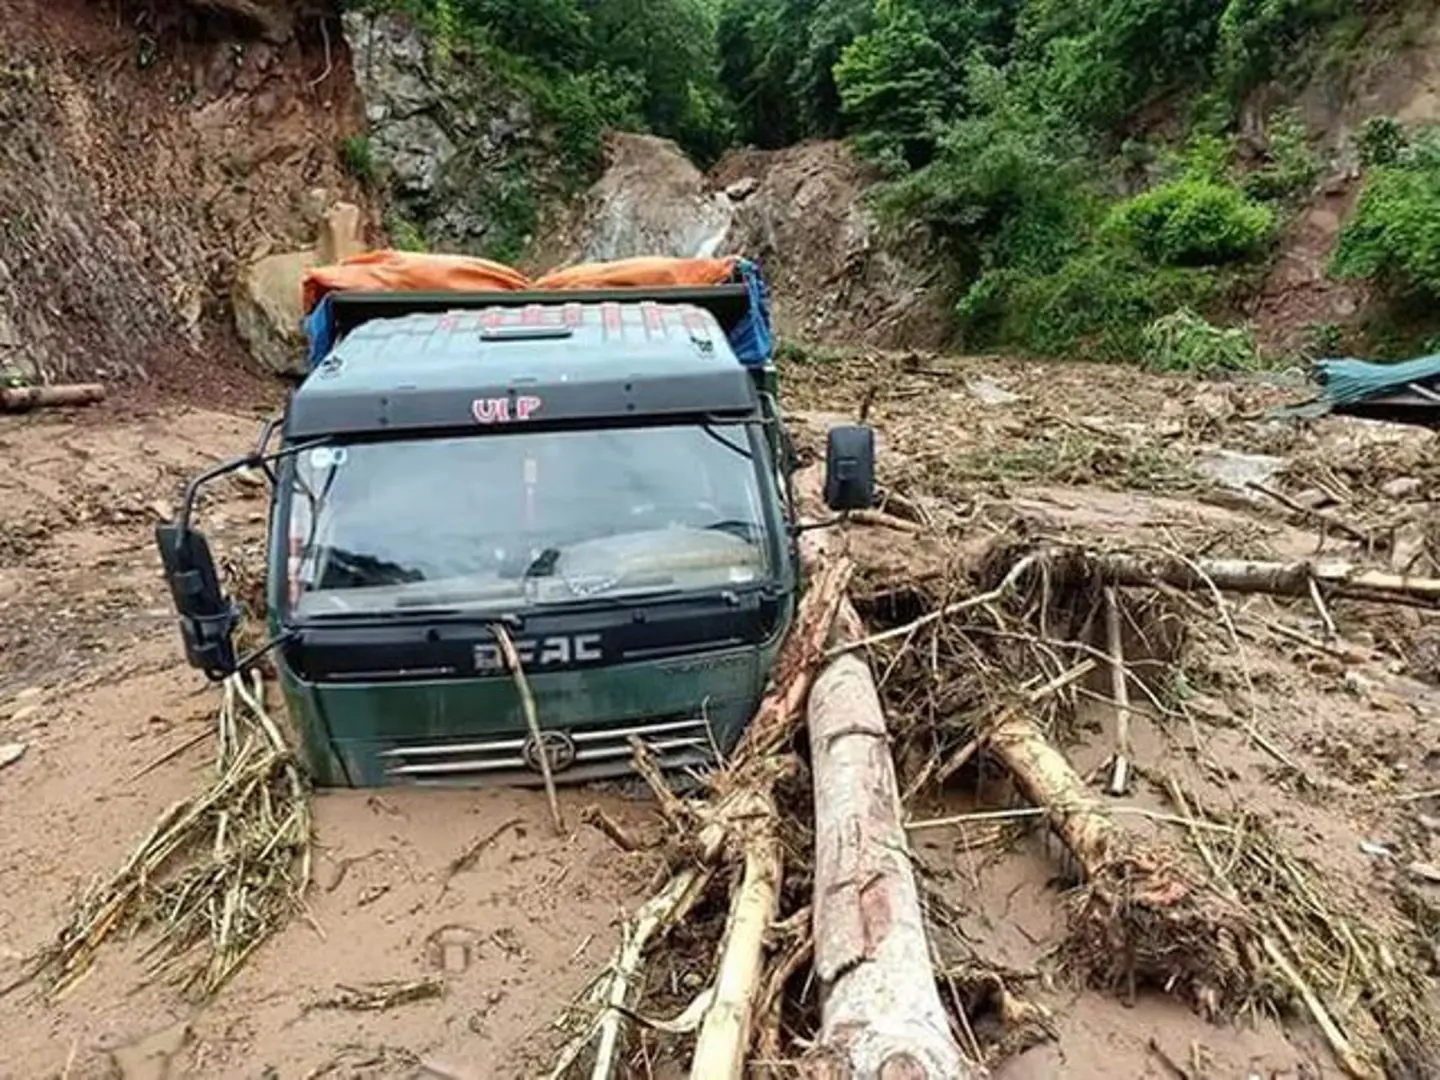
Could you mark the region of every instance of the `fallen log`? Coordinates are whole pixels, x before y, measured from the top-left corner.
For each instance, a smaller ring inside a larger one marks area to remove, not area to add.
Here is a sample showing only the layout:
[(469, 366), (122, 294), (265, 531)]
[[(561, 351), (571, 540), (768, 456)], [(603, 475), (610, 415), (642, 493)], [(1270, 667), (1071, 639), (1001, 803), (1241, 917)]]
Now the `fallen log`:
[[(963, 1080), (979, 1073), (958, 1048), (937, 988), (926, 925), (913, 872), (885, 716), (869, 665), (848, 647), (863, 638), (863, 624), (847, 598), (840, 606), (824, 668), (815, 679), (807, 709), (815, 815), (815, 855), (813, 895), (814, 961), (821, 1006), (821, 1030), (804, 1066), (810, 1080)], [(842, 533), (813, 531), (801, 535), (806, 564), (824, 566), (843, 542)], [(819, 471), (809, 470), (795, 479), (805, 515), (816, 521), (823, 515)]]
[(1340, 560), (1299, 561), (1286, 563), (1235, 559), (1191, 559), (1163, 553), (1097, 553), (1076, 551), (1109, 580), (1122, 586), (1147, 587), (1163, 585), (1178, 589), (1267, 594), (1309, 598), (1313, 582), (1335, 596), (1425, 605), (1440, 604), (1440, 579), (1373, 569)]
[(956, 1080), (976, 1074), (954, 1039), (937, 989), (924, 920), (909, 855), (884, 716), (868, 664), (847, 653), (832, 660), (815, 682), (808, 709), (816, 824), (814, 883), (815, 967), (820, 989), (822, 1023), (811, 1077), (835, 1075), (837, 1060), (849, 1069), (840, 1073), (858, 1080)]
[(1084, 884), (1073, 896), (1067, 953), (1073, 966), (1104, 987), (1132, 994), (1138, 986), (1152, 985), (1179, 992), (1212, 1018), (1231, 1013), (1254, 997), (1260, 934), (1250, 915), (1234, 900), (1189, 872), (1179, 857), (1132, 837), (1116, 824), (1060, 751), (1055, 748), (1022, 706), (1004, 712), (984, 736), (987, 749), (1008, 768), (1020, 793), (1044, 813), (1048, 824), (1078, 864)]
[(106, 395), (105, 387), (100, 384), (71, 384), (67, 385), (10, 387), (0, 388), (0, 412), (23, 412), (38, 408), (88, 405), (103, 401)]
[(713, 998), (704, 1015), (692, 1063), (691, 1080), (738, 1079), (743, 1075), (754, 1026), (752, 1020), (762, 988), (764, 939), (775, 917), (783, 869), (774, 796), (775, 783), (791, 768), (780, 752), (795, 732), (853, 570), (848, 560), (836, 559), (818, 569), (803, 600), (796, 622), (783, 648), (773, 683), (716, 789), (734, 792), (720, 804), (730, 849), (743, 864), (743, 877), (735, 894), (720, 951)]

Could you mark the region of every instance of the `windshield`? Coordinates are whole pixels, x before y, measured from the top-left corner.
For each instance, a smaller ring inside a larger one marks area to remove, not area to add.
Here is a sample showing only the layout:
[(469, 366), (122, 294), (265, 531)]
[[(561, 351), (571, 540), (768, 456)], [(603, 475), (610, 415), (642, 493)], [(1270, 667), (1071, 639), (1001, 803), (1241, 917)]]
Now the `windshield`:
[(743, 587), (772, 575), (771, 549), (751, 438), (744, 424), (519, 433), (328, 445), (297, 454), (291, 480), (289, 598), (293, 614), (306, 618), (428, 609), (505, 611), (581, 600)]

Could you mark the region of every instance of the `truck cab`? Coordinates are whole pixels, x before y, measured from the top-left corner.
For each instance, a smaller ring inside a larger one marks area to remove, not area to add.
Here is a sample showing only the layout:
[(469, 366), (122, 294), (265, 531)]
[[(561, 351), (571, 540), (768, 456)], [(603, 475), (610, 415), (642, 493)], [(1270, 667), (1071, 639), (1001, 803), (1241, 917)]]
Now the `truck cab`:
[[(179, 519), (156, 530), (191, 663), (219, 680), (254, 661), (234, 655), (237, 608), (224, 594), (203, 536), (188, 521), (196, 488), (236, 464), (263, 464), (273, 483), (267, 566), (267, 628), (285, 702), (311, 776), (318, 786), (535, 784), (547, 766), (557, 782), (588, 782), (630, 772), (635, 737), (646, 743), (666, 769), (702, 767), (734, 747), (756, 707), (795, 611), (802, 580), (791, 478), (795, 458), (782, 424), (770, 357), (738, 356), (727, 331), (749, 314), (744, 286), (597, 293), (341, 294), (333, 297), (334, 342), (291, 396), (279, 428), (252, 454), (193, 483)], [(872, 502), (874, 445), (866, 428), (831, 431), (826, 498), (838, 512)], [(523, 709), (522, 680), (533, 696), (541, 732), (533, 737)], [(512, 645), (524, 678), (511, 670), (501, 638)]]

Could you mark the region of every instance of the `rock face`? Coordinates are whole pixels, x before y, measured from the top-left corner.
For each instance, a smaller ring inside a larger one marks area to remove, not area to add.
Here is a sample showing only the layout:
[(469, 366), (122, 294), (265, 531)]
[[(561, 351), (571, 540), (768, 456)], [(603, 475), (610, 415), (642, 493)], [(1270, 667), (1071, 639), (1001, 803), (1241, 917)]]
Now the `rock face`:
[(370, 154), (380, 181), (387, 185), (398, 218), (418, 229), (432, 248), (509, 259), (516, 257), (533, 232), (536, 209), (530, 174), (539, 136), (531, 105), (468, 55), (458, 52), (443, 57), (409, 21), (399, 16), (372, 16), (350, 11), (343, 23), (368, 121)]
[(725, 252), (749, 255), (761, 262), (772, 290), (776, 321), (782, 335), (803, 341), (887, 348), (934, 348), (946, 343), (953, 323), (953, 297), (942, 261), (933, 255), (930, 239), (920, 228), (894, 234), (884, 229), (866, 201), (877, 177), (842, 142), (818, 141), (774, 152), (734, 151), (716, 166), (711, 183), (738, 196), (733, 224), (722, 245)]
[(85, 381), (216, 395), (249, 386), (228, 303), (241, 268), (263, 242), (278, 250), (308, 242), (318, 214), (307, 194), (317, 187), (360, 202), (364, 195), (344, 172), (337, 149), (361, 121), (346, 50), (339, 46), (338, 21), (328, 29), (333, 47), (328, 56), (311, 17), (308, 32), (275, 41), (296, 5), (275, 0), (168, 5), (142, 38), (134, 20), (84, 0), (53, 0), (45, 5), (12, 5), (0, 35), (0, 284), (0, 376), (56, 382)]
[(742, 254), (760, 261), (772, 289), (776, 320), (781, 335), (817, 343), (926, 348), (944, 344), (951, 322), (952, 301), (924, 235), (887, 236), (864, 201), (874, 179), (842, 143), (818, 142), (774, 152), (739, 151), (726, 156), (709, 177), (699, 172), (671, 142), (647, 136), (614, 135), (608, 142), (608, 165), (603, 176), (540, 244), (534, 261), (546, 264), (653, 254), (680, 256)]
[(570, 227), (577, 242), (569, 254), (578, 261), (610, 260), (645, 254), (686, 257), (713, 255), (728, 235), (734, 216), (734, 204), (728, 193), (715, 191), (704, 176), (672, 142), (651, 136), (618, 133), (607, 140), (607, 170), (571, 214)]

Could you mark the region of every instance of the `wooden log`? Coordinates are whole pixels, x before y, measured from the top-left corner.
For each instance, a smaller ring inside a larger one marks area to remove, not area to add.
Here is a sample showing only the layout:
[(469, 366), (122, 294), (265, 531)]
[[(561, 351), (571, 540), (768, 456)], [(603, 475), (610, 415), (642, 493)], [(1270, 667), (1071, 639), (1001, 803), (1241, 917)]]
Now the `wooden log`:
[(1108, 553), (1100, 554), (1081, 552), (1109, 579), (1120, 585), (1146, 587), (1161, 585), (1182, 589), (1256, 593), (1309, 598), (1313, 583), (1338, 596), (1425, 605), (1440, 605), (1440, 579), (1383, 571), (1340, 560), (1301, 561), (1286, 563), (1235, 559), (1188, 559), (1165, 554)]
[(814, 915), (815, 967), (819, 983), (822, 1021), (813, 1075), (825, 1075), (837, 1058), (845, 1063), (853, 1080), (954, 1080), (976, 1074), (955, 1041), (937, 988), (926, 929), (910, 859), (883, 712), (868, 664), (850, 653), (834, 658), (817, 679), (808, 706), (816, 822)]
[(69, 385), (13, 387), (0, 388), (0, 412), (22, 412), (38, 408), (87, 405), (103, 401), (106, 395), (105, 387), (100, 384), (73, 384)]
[(1085, 885), (1072, 895), (1070, 935), (1066, 947), (1071, 963), (1098, 984), (1130, 994), (1140, 985), (1156, 985), (1179, 994), (1211, 1016), (1227, 1015), (1253, 997), (1260, 939), (1256, 923), (1235, 898), (1196, 878), (1172, 852), (1136, 840), (1116, 825), (1073, 767), (1021, 707), (1004, 712), (985, 736), (987, 749), (1008, 768), (1019, 791), (1039, 809), (1080, 868)]
[[(980, 1074), (959, 1050), (937, 988), (932, 957), (912, 866), (884, 713), (869, 665), (845, 646), (863, 637), (862, 622), (847, 599), (839, 609), (827, 666), (816, 677), (807, 708), (816, 825), (813, 910), (814, 962), (821, 1003), (821, 1031), (803, 1069), (810, 1080), (960, 1080)], [(803, 554), (808, 565), (824, 566), (845, 543), (842, 530), (813, 530), (802, 535)], [(815, 521), (824, 516), (819, 469), (807, 469), (795, 477), (804, 515)]]
[(691, 1080), (740, 1080), (744, 1075), (755, 1007), (762, 987), (764, 940), (776, 914), (783, 869), (774, 802), (769, 792), (756, 793), (747, 801), (756, 804), (742, 815), (749, 823), (744, 829), (744, 870), (739, 888), (735, 890), (720, 953), (720, 962), (711, 1002), (704, 1015), (691, 1066)]

